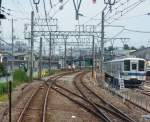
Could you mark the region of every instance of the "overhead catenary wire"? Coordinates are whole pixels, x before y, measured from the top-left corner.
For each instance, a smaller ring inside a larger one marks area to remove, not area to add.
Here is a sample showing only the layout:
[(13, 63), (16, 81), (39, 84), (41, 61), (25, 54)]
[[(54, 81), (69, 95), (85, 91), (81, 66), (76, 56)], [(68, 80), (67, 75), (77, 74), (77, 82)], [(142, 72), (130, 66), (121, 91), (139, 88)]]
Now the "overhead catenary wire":
[(147, 31), (135, 30), (124, 28), (125, 32), (126, 31), (137, 33), (146, 34), (150, 34), (150, 31)]
[[(99, 14), (100, 16), (102, 11), (99, 12), (95, 15), (91, 17), (90, 16), (90, 20), (89, 18), (86, 22), (82, 23), (85, 24), (91, 21), (92, 19), (93, 18), (98, 16)], [(106, 15), (105, 13), (105, 18), (109, 13), (110, 15), (110, 10), (107, 10)], [(115, 2), (115, 4), (119, 3), (121, 0), (119, 0)], [(99, 26), (101, 23), (98, 23)], [(118, 6), (118, 8), (120, 7), (122, 6)], [(113, 8), (112, 11), (114, 10)], [(129, 1), (131, 0), (127, 0)]]
[[(119, 19), (120, 18), (124, 15), (131, 11), (131, 10), (135, 8), (143, 2), (146, 0), (139, 0), (137, 1), (132, 4), (121, 10), (116, 13), (117, 12), (114, 13), (113, 11), (114, 14), (109, 17), (106, 16), (111, 13), (110, 12), (109, 9), (105, 15), (105, 19), (106, 17), (105, 22), (107, 22), (109, 24), (110, 24), (118, 19), (116, 18), (114, 20), (113, 16), (114, 17), (118, 15), (121, 15), (117, 18)], [(116, 10), (120, 8), (130, 1), (131, 0), (129, 0), (125, 2), (120, 4), (117, 8), (111, 10), (115, 10), (118, 11)], [(97, 24), (98, 25), (102, 24), (101, 23), (101, 22)], [(112, 19), (112, 20), (110, 23), (109, 21)], [(122, 0), (118, 1), (120, 2)]]
[(107, 18), (106, 17), (106, 21), (107, 21), (118, 15), (119, 15), (119, 17), (114, 19), (110, 22), (109, 21), (110, 24), (120, 18), (124, 15), (131, 11), (141, 4), (141, 3), (145, 1), (146, 0), (141, 0), (143, 1), (139, 0), (141, 1), (135, 2), (122, 10)]
[(53, 8), (52, 0), (48, 0), (50, 1), (50, 7)]
[[(52, 16), (52, 18), (58, 13), (62, 10), (58, 9)], [(65, 0), (67, 1), (63, 3), (62, 6), (64, 6), (71, 0)]]
[[(150, 34), (150, 31), (144, 31), (138, 30), (134, 30), (123, 27), (122, 26), (122, 30), (120, 31), (112, 37), (110, 38), (116, 38), (117, 37), (125, 31), (127, 31), (135, 33), (148, 34)], [(111, 41), (111, 40), (110, 39), (110, 41)]]
[(33, 8), (32, 1), (30, 0), (29, 1), (32, 11), (34, 11), (34, 6)]

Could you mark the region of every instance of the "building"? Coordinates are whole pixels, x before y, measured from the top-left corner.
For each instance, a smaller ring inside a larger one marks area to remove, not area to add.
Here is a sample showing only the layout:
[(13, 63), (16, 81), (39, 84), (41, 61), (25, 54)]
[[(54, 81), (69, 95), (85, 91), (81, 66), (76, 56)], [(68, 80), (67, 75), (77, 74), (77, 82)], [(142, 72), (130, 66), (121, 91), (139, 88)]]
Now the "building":
[(146, 47), (148, 48), (140, 49), (130, 53), (130, 55), (135, 56), (139, 58), (143, 58), (147, 60), (150, 60), (150, 47)]

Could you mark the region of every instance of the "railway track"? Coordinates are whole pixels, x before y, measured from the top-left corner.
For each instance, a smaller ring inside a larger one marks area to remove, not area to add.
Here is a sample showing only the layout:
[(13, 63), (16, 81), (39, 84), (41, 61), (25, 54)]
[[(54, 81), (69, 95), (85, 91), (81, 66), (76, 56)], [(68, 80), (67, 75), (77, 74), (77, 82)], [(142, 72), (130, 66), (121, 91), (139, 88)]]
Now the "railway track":
[[(105, 101), (96, 94), (91, 90), (83, 83), (82, 78), (84, 76), (85, 72), (84, 73), (80, 73), (74, 80), (74, 84), (76, 88), (77, 88), (81, 95), (75, 93), (70, 90), (59, 85), (55, 82), (53, 87), (51, 88), (53, 89), (62, 95), (66, 97), (70, 100), (77, 104), (91, 113), (97, 117), (102, 121), (107, 122), (112, 122), (112, 115), (110, 115), (111, 114), (115, 115), (115, 119), (117, 117), (118, 119), (119, 117), (118, 122), (123, 121), (121, 120), (128, 122), (133, 122), (135, 121), (128, 116), (115, 107)], [(103, 105), (98, 103), (99, 102), (95, 102), (96, 99), (99, 99)], [(91, 97), (91, 95), (95, 95)], [(109, 115), (108, 114), (109, 112)], [(115, 120), (116, 122), (116, 119)]]
[(64, 72), (66, 73), (59, 74), (55, 76), (50, 78), (50, 79), (47, 80), (50, 82), (46, 82), (44, 83), (33, 92), (29, 99), (26, 101), (24, 106), (18, 117), (17, 122), (34, 122), (32, 121), (41, 122), (46, 122), (46, 119), (47, 105), (49, 93), (53, 83), (59, 78), (67, 74), (68, 74), (68, 72)]
[(150, 96), (150, 90), (140, 89), (137, 90), (137, 91), (144, 95), (149, 96)]
[(45, 93), (46, 93), (48, 89), (46, 85), (44, 84), (42, 85), (38, 88), (37, 89), (31, 96), (26, 103), (21, 113), (20, 114), (20, 115), (17, 120), (17, 122), (30, 122), (37, 121), (37, 122), (42, 120), (42, 114), (44, 102), (43, 99), (45, 99)]
[(117, 108), (103, 99), (102, 97), (98, 95), (87, 86), (83, 80), (83, 77), (84, 73), (80, 75), (79, 75), (78, 79), (74, 80), (74, 83), (76, 87), (85, 98), (93, 104), (95, 104), (93, 105), (101, 110), (105, 111), (106, 114), (104, 115), (107, 116), (108, 119), (110, 115), (111, 120), (110, 118), (111, 121), (114, 115), (114, 121), (117, 121), (116, 118), (118, 118), (118, 121), (134, 122), (134, 120), (125, 114)]
[(72, 73), (73, 72), (66, 72), (61, 74), (60, 74), (56, 76), (52, 77), (47, 81), (45, 83), (48, 87), (48, 89), (46, 93), (46, 96), (44, 102), (43, 115), (43, 117), (42, 122), (47, 122), (47, 119), (49, 121), (48, 115), (47, 114), (48, 100), (49, 95), (50, 91), (51, 88), (52, 90), (52, 86), (56, 81), (56, 80), (64, 76), (65, 75)]

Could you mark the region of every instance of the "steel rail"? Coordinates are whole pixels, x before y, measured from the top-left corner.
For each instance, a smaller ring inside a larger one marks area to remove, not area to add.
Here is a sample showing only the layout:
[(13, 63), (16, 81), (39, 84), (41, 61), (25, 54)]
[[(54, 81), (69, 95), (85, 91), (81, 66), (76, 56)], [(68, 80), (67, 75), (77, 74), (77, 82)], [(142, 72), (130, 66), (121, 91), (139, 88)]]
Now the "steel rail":
[[(29, 107), (30, 104), (34, 96), (37, 95), (38, 91), (39, 93), (40, 87), (40, 85), (36, 90), (31, 96), (30, 99), (29, 98), (25, 105), (20, 115), (19, 114), (19, 119), (18, 117), (17, 122), (21, 122), (23, 118), (25, 113)], [(44, 100), (44, 103), (42, 113), (42, 122), (45, 122), (46, 120), (46, 110), (47, 104), (48, 94), (51, 87), (49, 84), (49, 88), (48, 86)], [(51, 79), (56, 78), (56, 76), (53, 77), (48, 80), (53, 80)], [(60, 75), (63, 75), (61, 74), (60, 73), (57, 77), (59, 78)], [(67, 72), (63, 73), (66, 74), (66, 73)]]
[(46, 122), (46, 111), (48, 98), (49, 91), (51, 87), (49, 86), (47, 90), (44, 102), (44, 105), (42, 115), (42, 122)]
[[(54, 76), (50, 78), (46, 81), (45, 82), (45, 83), (48, 87), (45, 98), (44, 103), (42, 114), (42, 122), (46, 122), (46, 114), (47, 108), (48, 98), (49, 92), (52, 87), (52, 86), (56, 81), (58, 79), (64, 76), (65, 75), (67, 75), (71, 73), (76, 73), (74, 72), (69, 72), (71, 71), (67, 72), (64, 72), (55, 76)], [(79, 71), (75, 71), (77, 72)], [(48, 84), (48, 82), (49, 82), (49, 83)]]
[[(74, 99), (70, 96), (67, 94), (67, 95), (61, 91), (56, 88), (53, 87), (51, 88), (60, 94), (67, 98), (71, 101), (83, 108), (91, 113), (99, 118), (101, 119), (99, 120), (102, 120), (102, 116), (98, 113), (92, 109), (90, 108), (92, 107), (89, 107), (81, 102), (79, 102), (79, 101)], [(104, 122), (109, 122), (107, 121), (106, 121), (103, 119)], [(70, 93), (72, 92), (67, 92)]]
[[(74, 79), (74, 81), (73, 82), (78, 91), (80, 92), (82, 96), (86, 98), (87, 100), (93, 107), (101, 116), (101, 120), (102, 119), (106, 122), (113, 122), (111, 120), (106, 114), (103, 110), (96, 105), (95, 104), (95, 103), (84, 94), (81, 89), (77, 84), (76, 81), (78, 81), (78, 79)], [(84, 72), (80, 74), (75, 78), (79, 78), (79, 80), (82, 78), (80, 77), (86, 73), (87, 72)]]
[[(95, 103), (97, 106), (102, 107), (104, 108), (102, 109), (104, 109), (110, 112), (123, 119), (130, 122), (136, 122), (134, 120), (127, 115), (125, 114), (117, 108), (111, 104), (107, 102), (94, 92), (90, 89), (84, 84), (87, 89), (99, 99), (105, 104), (111, 108), (112, 108), (112, 110), (107, 108), (108, 107), (104, 107), (100, 105), (100, 104)], [(82, 82), (81, 81), (81, 83), (82, 83)]]
[(66, 95), (63, 93), (61, 93), (63, 92), (54, 87), (52, 87), (54, 90), (60, 93), (64, 96), (71, 100), (72, 101), (76, 103), (87, 110), (88, 111), (89, 111), (93, 114), (100, 118), (102, 120), (106, 122), (110, 122), (112, 121), (108, 118), (107, 117), (104, 113), (106, 113), (104, 111), (99, 108), (96, 104), (90, 102), (90, 101), (83, 97), (65, 88), (59, 85), (55, 82), (53, 85), (55, 85), (55, 86), (60, 88), (64, 90), (64, 91), (68, 91), (67, 92), (72, 94), (73, 95), (82, 99), (87, 102), (87, 103), (91, 105), (91, 106), (93, 109), (92, 105), (93, 107), (94, 105), (94, 110), (93, 110), (90, 108), (86, 106), (82, 103), (80, 103), (80, 102), (75, 100), (72, 98), (69, 97), (71, 96)]
[(24, 114), (27, 110), (29, 106), (29, 105), (31, 102), (33, 98), (38, 92), (40, 90), (40, 86), (39, 86), (36, 91), (32, 94), (30, 98), (26, 103), (20, 115), (19, 114), (19, 119), (18, 117), (17, 122), (21, 122), (23, 118)]
[[(82, 99), (87, 102), (89, 101), (84, 97), (75, 93), (70, 90), (66, 88), (61, 86), (61, 85), (56, 84), (58, 83), (54, 83), (56, 87), (58, 87), (68, 92), (69, 92), (74, 95)], [(116, 113), (119, 117), (120, 116), (120, 118), (124, 118), (125, 117), (121, 115), (122, 114), (117, 113), (111, 109), (108, 108), (102, 105), (95, 103), (94, 103), (96, 106), (106, 110), (111, 113), (116, 115)]]
[[(112, 108), (112, 110), (114, 110), (112, 111), (113, 113), (119, 117), (127, 121), (129, 121), (129, 122), (136, 122), (132, 118), (125, 114), (113, 105), (104, 100), (103, 98), (96, 94), (94, 91), (91, 90), (87, 85), (85, 85), (85, 83), (83, 82), (83, 78), (80, 77), (81, 83), (87, 90), (90, 91), (94, 96), (101, 100), (105, 104), (111, 108)], [(100, 105), (97, 104), (100, 107)], [(106, 109), (105, 110), (106, 110)], [(108, 110), (108, 109), (107, 109)], [(114, 111), (114, 112), (113, 111)]]
[[(110, 109), (105, 109), (108, 107), (103, 107), (104, 110), (106, 110), (112, 113), (125, 120), (131, 122), (136, 122), (134, 120), (124, 113), (117, 108), (111, 104), (107, 102), (93, 91), (86, 85), (84, 83), (82, 78), (80, 76), (81, 83), (84, 87), (96, 97), (99, 99), (105, 104), (111, 108), (112, 108), (112, 110)], [(96, 105), (102, 108), (102, 106), (99, 104), (97, 104), (94, 102)]]
[[(128, 99), (126, 99), (126, 103), (127, 102), (141, 109), (146, 112), (150, 113), (150, 110), (147, 109), (132, 101)], [(118, 94), (113, 91), (109, 89), (110, 92), (112, 92), (122, 99), (123, 99), (123, 96), (119, 94)]]

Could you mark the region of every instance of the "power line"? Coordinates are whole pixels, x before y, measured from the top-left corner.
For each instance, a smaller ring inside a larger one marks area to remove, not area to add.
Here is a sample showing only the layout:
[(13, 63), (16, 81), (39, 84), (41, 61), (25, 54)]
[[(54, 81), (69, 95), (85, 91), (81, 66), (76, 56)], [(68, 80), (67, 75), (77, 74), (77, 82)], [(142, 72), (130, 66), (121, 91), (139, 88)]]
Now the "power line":
[(135, 2), (129, 6), (124, 9), (120, 11), (119, 11), (107, 19), (105, 20), (107, 21), (111, 19), (112, 17), (116, 17), (115, 16), (120, 14), (121, 15), (117, 18), (114, 18), (110, 23), (109, 21), (110, 24), (120, 18), (124, 15), (126, 14), (138, 6), (143, 2), (146, 0), (141, 0), (143, 1), (139, 0), (141, 1)]
[(123, 20), (131, 19), (134, 18), (141, 17), (147, 15), (148, 17), (148, 13), (146, 14), (141, 14), (133, 16), (123, 18)]
[(33, 8), (32, 1), (30, 0), (29, 1), (32, 11), (34, 11), (34, 6)]
[[(58, 11), (54, 13), (55, 14), (51, 17), (53, 18), (57, 13), (61, 11), (59, 8)], [(68, 0), (63, 4), (61, 5), (64, 6), (70, 1)]]
[(53, 8), (52, 0), (48, 0), (50, 1), (50, 7)]
[(150, 34), (150, 31), (145, 31), (137, 30), (127, 29), (125, 28), (124, 30), (137, 33), (141, 33)]
[(40, 2), (40, 0), (37, 1), (33, 0), (33, 4), (35, 4), (36, 8), (37, 13), (38, 11), (38, 6)]

